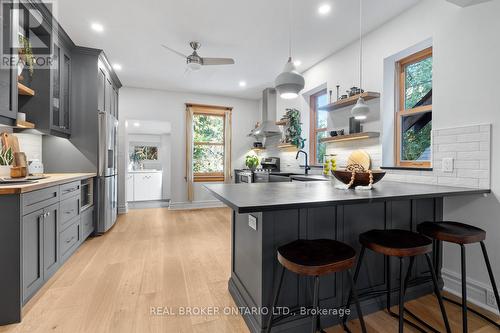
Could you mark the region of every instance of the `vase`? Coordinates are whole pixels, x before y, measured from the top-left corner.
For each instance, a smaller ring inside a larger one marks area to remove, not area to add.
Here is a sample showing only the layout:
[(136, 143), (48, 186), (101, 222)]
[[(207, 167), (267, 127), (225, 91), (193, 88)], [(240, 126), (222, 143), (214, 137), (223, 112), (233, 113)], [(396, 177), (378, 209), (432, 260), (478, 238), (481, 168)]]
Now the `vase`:
[(10, 176), (10, 166), (6, 166), (2, 165), (1, 167), (0, 165), (0, 178), (9, 178)]

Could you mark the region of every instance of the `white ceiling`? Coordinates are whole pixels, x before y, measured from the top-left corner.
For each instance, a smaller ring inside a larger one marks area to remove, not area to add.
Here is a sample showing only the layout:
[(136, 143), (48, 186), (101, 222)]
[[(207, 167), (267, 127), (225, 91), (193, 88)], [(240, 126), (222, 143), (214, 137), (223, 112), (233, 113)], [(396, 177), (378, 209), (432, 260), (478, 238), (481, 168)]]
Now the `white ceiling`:
[[(141, 1), (121, 0), (59, 0), (56, 5), (56, 15), (58, 20), (76, 44), (104, 49), (110, 60), (123, 65), (123, 70), (118, 74), (124, 85), (129, 86), (184, 91), (249, 98), (259, 98), (263, 88), (272, 84), (276, 75), (280, 72), (287, 59), (288, 45), (288, 0), (145, 0)], [(359, 34), (359, 2), (351, 0), (293, 0), (293, 48), (294, 58), (303, 61), (298, 70), (303, 71), (332, 53), (357, 39)], [(419, 0), (364, 0), (364, 21), (365, 31), (370, 31), (416, 4)], [(193, 39), (203, 44), (199, 55), (207, 57), (234, 57), (236, 65), (204, 67), (200, 72), (185, 73), (185, 60), (159, 47), (163, 43), (183, 53), (189, 53), (188, 43)], [(322, 18), (317, 11), (319, 5), (327, 2), (332, 5), (332, 12)], [(106, 28), (102, 34), (96, 33), (90, 29), (91, 22), (99, 22)], [(247, 81), (247, 88), (241, 88), (238, 84), (242, 80)]]

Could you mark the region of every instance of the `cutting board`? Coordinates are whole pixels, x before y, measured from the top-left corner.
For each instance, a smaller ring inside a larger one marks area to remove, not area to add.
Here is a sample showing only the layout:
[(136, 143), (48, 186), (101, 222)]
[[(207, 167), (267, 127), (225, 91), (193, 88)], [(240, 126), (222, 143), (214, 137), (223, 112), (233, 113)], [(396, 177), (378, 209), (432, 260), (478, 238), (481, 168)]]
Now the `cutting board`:
[(349, 157), (347, 161), (347, 165), (358, 164), (362, 166), (365, 170), (369, 170), (371, 165), (371, 160), (370, 156), (366, 151), (362, 150), (355, 150)]
[(2, 143), (2, 146), (6, 148), (6, 149), (11, 148), (13, 153), (20, 152), (19, 143), (18, 139), (14, 134), (6, 133), (8, 132), (4, 132), (0, 134)]

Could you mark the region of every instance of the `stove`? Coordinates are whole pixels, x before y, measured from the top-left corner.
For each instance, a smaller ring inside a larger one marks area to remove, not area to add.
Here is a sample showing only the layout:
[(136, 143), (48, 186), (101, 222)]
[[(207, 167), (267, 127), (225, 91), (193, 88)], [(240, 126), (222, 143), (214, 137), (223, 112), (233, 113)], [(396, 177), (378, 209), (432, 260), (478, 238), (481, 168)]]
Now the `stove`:
[[(260, 168), (253, 170), (247, 169), (235, 170), (235, 183), (262, 183), (278, 181), (285, 181), (281, 179), (278, 180), (275, 176), (279, 176), (283, 174), (280, 171), (280, 158), (276, 157), (269, 157), (265, 158), (262, 158)], [(290, 176), (287, 172), (286, 177)]]

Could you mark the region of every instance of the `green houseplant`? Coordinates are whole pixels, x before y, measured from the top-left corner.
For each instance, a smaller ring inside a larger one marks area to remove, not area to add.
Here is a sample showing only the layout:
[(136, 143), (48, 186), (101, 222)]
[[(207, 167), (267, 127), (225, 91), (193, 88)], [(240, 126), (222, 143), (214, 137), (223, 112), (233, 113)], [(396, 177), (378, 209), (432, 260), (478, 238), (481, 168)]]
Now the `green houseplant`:
[(7, 148), (7, 150), (4, 146), (0, 152), (0, 177), (9, 177), (10, 175), (10, 169), (14, 159), (12, 148)]
[[(32, 51), (32, 47), (30, 41), (25, 36), (21, 35), (19, 35), (19, 43), (21, 47), (19, 49), (20, 64), (24, 65), (22, 66), (27, 66), (31, 77), (33, 76), (35, 59)], [(17, 74), (20, 75), (20, 73)]]
[(294, 108), (292, 109), (286, 109), (286, 113), (284, 117), (287, 121), (287, 125), (285, 133), (286, 137), (286, 143), (290, 143), (296, 146), (298, 148), (303, 150), (306, 139), (301, 137), (302, 131), (301, 125), (302, 125), (300, 117), (300, 111)]
[(245, 158), (245, 164), (249, 169), (253, 170), (258, 166), (259, 162), (259, 158), (255, 155), (247, 155)]

